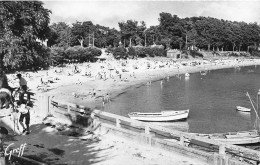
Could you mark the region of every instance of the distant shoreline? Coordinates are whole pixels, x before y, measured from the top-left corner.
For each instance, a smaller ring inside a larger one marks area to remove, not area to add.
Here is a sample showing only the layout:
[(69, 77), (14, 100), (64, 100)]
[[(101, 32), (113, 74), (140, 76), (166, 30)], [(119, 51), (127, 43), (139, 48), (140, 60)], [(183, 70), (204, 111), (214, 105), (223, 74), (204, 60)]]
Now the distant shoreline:
[[(73, 82), (65, 82), (63, 83), (55, 89), (46, 92), (46, 94), (51, 95), (59, 99), (88, 107), (94, 109), (92, 108), (102, 109), (102, 97), (108, 93), (109, 93), (111, 99), (112, 99), (123, 93), (127, 91), (145, 84), (150, 81), (152, 82), (161, 80), (167, 77), (167, 76), (171, 77), (177, 75), (177, 74), (194, 73), (206, 70), (215, 70), (229, 68), (237, 67), (246, 66), (260, 65), (260, 59), (231, 58), (223, 60), (223, 65), (222, 63), (216, 64), (212, 62), (208, 64), (203, 65), (189, 66), (180, 66), (179, 69), (175, 68), (168, 68), (145, 70), (134, 70), (136, 79), (128, 75), (131, 73), (125, 73), (128, 81), (124, 82), (119, 80), (119, 78), (109, 79), (105, 80), (87, 79), (83, 76), (75, 75), (70, 78)], [(95, 89), (97, 95), (96, 99), (86, 95), (92, 92), (93, 89)], [(83, 97), (75, 98), (72, 95), (73, 92), (78, 93)], [(79, 79), (83, 83), (80, 85), (75, 84), (75, 80)], [(93, 67), (99, 68), (100, 63), (92, 63)], [(193, 59), (192, 61), (204, 61), (201, 59)], [(186, 61), (191, 63), (191, 59)], [(64, 81), (69, 78), (64, 77)], [(170, 59), (168, 58), (162, 58), (165, 60)], [(128, 62), (136, 62), (131, 60)], [(186, 62), (185, 60), (180, 62)]]
[(179, 74), (182, 75), (186, 73), (190, 73), (189, 74), (193, 73), (197, 73), (203, 71), (205, 71), (205, 67), (206, 69), (207, 71), (225, 69), (239, 67), (249, 66), (260, 65), (260, 60), (259, 58), (256, 64), (255, 62), (257, 61), (244, 61), (240, 63), (239, 62), (236, 66), (224, 65), (215, 65), (204, 67), (196, 66), (185, 66), (189, 68), (182, 68), (178, 71), (174, 70), (175, 71), (165, 71), (164, 73), (156, 75), (153, 75), (153, 78), (149, 79), (143, 79), (145, 80), (137, 84), (132, 84), (128, 86), (127, 86), (121, 91), (114, 91), (113, 99), (115, 97), (116, 97), (122, 93), (123, 93), (130, 89), (133, 89), (140, 86), (145, 85), (145, 83), (149, 81), (153, 82), (155, 81), (159, 81), (166, 78), (166, 76), (161, 75), (163, 74), (167, 74), (167, 76), (171, 77), (175, 76)]

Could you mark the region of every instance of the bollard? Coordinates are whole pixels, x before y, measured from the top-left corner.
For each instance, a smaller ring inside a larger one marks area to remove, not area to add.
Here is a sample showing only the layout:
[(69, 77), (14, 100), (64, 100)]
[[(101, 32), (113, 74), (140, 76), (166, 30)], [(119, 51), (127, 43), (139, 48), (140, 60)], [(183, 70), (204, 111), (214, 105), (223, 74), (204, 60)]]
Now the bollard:
[(226, 149), (224, 144), (220, 144), (219, 147), (219, 154), (221, 155), (225, 155), (225, 151)]
[(120, 128), (121, 127), (121, 123), (120, 119), (117, 118), (116, 121), (116, 127)]
[(142, 137), (142, 141), (146, 143), (144, 144), (149, 144), (147, 145), (152, 146), (152, 136), (150, 132), (150, 127), (149, 126), (145, 126), (145, 131)]
[(39, 101), (39, 114), (43, 116), (44, 117), (48, 116), (49, 112), (50, 114), (49, 105), (49, 96), (45, 95), (39, 95), (38, 99)]
[(180, 135), (180, 139), (179, 144), (182, 146), (184, 146), (184, 136), (182, 135)]
[(244, 161), (243, 156), (244, 156), (242, 152), (239, 153), (240, 158), (239, 156), (239, 161)]
[(150, 127), (149, 126), (145, 126), (145, 134), (150, 134)]
[(53, 110), (52, 112), (53, 109), (51, 108), (54, 108), (54, 105), (52, 105), (52, 99), (54, 96), (50, 97), (49, 98), (49, 102), (48, 100), (49, 108), (48, 106), (49, 112), (49, 114), (53, 114)]

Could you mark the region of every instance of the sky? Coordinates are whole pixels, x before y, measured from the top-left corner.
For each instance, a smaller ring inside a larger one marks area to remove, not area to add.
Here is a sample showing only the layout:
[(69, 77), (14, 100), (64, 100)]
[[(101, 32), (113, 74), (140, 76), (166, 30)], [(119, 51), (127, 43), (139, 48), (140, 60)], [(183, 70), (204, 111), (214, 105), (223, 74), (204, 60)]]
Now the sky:
[(60, 22), (65, 22), (69, 24), (75, 23), (77, 21), (83, 22), (84, 21), (91, 21), (96, 24), (113, 28), (119, 29), (118, 22), (125, 22), (128, 20), (144, 21), (148, 27), (158, 25), (159, 23), (159, 14), (164, 12), (179, 16), (181, 18), (196, 16), (214, 17), (215, 18), (233, 21), (243, 21), (249, 23), (257, 22), (260, 26), (260, 0), (254, 0), (234, 1), (236, 0), (222, 1), (197, 0), (191, 1), (186, 0), (172, 1), (130, 1), (126, 0), (108, 1), (93, 1), (75, 0), (77, 1), (68, 0), (50, 1), (44, 1), (44, 7), (52, 11), (51, 17), (51, 23)]

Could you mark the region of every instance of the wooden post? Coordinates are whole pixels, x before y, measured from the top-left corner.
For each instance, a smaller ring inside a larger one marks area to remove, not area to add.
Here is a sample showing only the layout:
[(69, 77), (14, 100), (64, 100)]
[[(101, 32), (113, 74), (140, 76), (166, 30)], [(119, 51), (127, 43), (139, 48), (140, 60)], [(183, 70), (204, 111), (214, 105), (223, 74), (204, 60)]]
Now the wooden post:
[(120, 119), (117, 118), (116, 121), (116, 127), (120, 128), (121, 127), (121, 123)]

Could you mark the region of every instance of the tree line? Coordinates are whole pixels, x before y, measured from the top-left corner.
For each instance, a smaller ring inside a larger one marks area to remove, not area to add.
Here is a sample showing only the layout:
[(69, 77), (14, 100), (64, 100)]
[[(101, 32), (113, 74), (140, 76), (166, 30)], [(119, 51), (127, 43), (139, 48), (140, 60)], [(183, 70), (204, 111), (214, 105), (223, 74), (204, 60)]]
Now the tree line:
[[(57, 62), (66, 56), (66, 58), (73, 58), (73, 47), (82, 47), (74, 50), (79, 54), (81, 61), (89, 60), (90, 58), (82, 57), (81, 52), (88, 56), (94, 57), (96, 55), (100, 55), (100, 51), (95, 48), (109, 48), (118, 47), (120, 43), (125, 47), (141, 46), (146, 47), (153, 45), (162, 45), (166, 48), (187, 50), (192, 48), (217, 51), (219, 50), (230, 51), (246, 51), (259, 47), (260, 39), (260, 26), (256, 23), (250, 23), (231, 21), (207, 17), (195, 17), (179, 18), (178, 16), (163, 12), (159, 14), (159, 25), (147, 27), (144, 21), (129, 20), (118, 22), (119, 30), (101, 25), (95, 24), (91, 21), (76, 22), (70, 25), (64, 22), (54, 23), (50, 26), (50, 17), (51, 11), (43, 7), (43, 2), (39, 1), (0, 1), (0, 69), (5, 67), (5, 69), (28, 68), (45, 65), (47, 66), (56, 61)], [(41, 44), (38, 40), (47, 41), (48, 47)], [(158, 49), (153, 49), (154, 54), (162, 54)], [(93, 49), (81, 49), (81, 48), (93, 47)]]
[(50, 26), (52, 33), (48, 42), (50, 46), (54, 45), (61, 46), (74, 46), (78, 45), (85, 46), (92, 46), (93, 44), (97, 47), (106, 47), (110, 46), (115, 47), (121, 42), (125, 47), (129, 47), (139, 45), (148, 46), (157, 44), (158, 45), (163, 45), (168, 48), (183, 49), (190, 47), (201, 49), (217, 51), (217, 50), (232, 51), (248, 51), (249, 47), (258, 47), (260, 42), (260, 26), (256, 23), (250, 23), (231, 21), (208, 17), (200, 17), (180, 18), (176, 15), (172, 15), (168, 13), (163, 12), (159, 14), (159, 26), (154, 26), (146, 27), (146, 23), (143, 21), (128, 20), (124, 22), (118, 22), (119, 30), (103, 26), (98, 24), (94, 25), (92, 21), (78, 22), (75, 23), (70, 26), (64, 22), (55, 23)]

